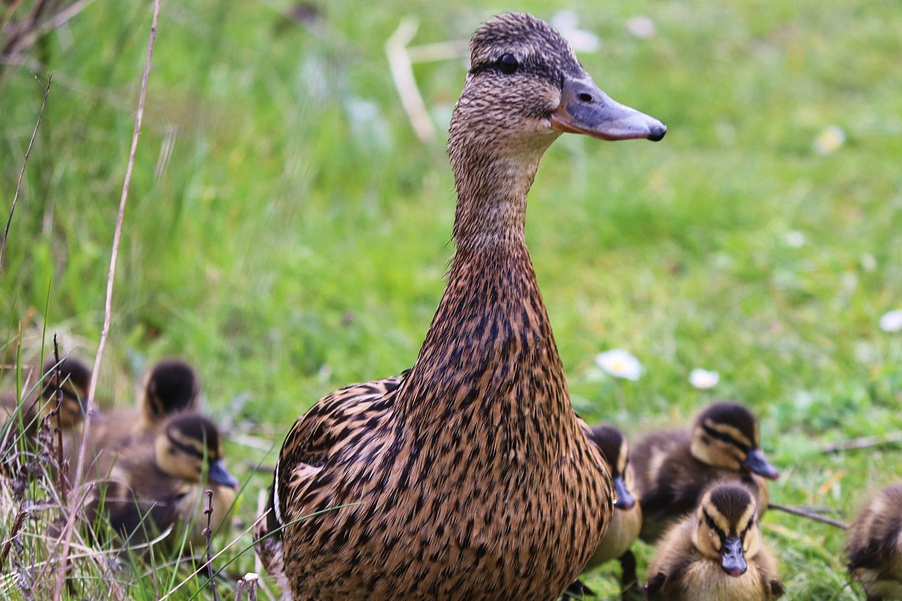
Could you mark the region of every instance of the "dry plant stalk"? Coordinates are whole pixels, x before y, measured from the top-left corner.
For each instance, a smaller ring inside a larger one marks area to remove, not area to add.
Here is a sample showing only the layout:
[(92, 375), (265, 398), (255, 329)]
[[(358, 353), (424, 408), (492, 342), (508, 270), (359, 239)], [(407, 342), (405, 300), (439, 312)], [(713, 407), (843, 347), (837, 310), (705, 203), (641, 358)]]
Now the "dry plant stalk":
[(245, 587), (247, 588), (248, 594), (248, 601), (257, 601), (257, 588), (259, 580), (259, 575), (255, 573), (251, 572), (239, 579), (236, 586), (235, 601), (241, 601)]
[[(93, 406), (100, 367), (111, 323), (112, 297), (118, 253), (122, 232), (122, 227), (141, 129), (148, 83), (162, 0), (154, 0), (152, 22), (149, 36), (148, 49), (142, 79), (130, 151), (121, 195), (111, 251), (104, 312), (104, 322), (92, 372), (96, 376), (91, 379), (84, 409), (86, 414), (90, 414)], [(75, 518), (79, 507), (75, 501), (79, 495), (72, 495), (68, 509), (69, 514), (62, 537), (62, 546), (56, 584), (53, 595), (54, 601), (62, 598), (62, 590), (66, 580), (66, 567), (72, 542)], [(90, 428), (91, 420), (85, 420), (81, 446), (75, 472), (74, 483), (78, 486), (82, 482), (87, 446), (87, 442), (90, 438)]]
[(39, 114), (33, 132), (26, 150), (22, 166), (19, 175), (15, 191), (8, 218), (0, 246), (0, 273), (2, 273), (3, 263), (7, 244), (8, 236), (14, 213), (18, 200), (27, 164), (44, 114), (48, 99), (52, 80), (52, 74), (49, 74), (46, 88), (42, 86), (43, 94), (43, 98)]
[(816, 521), (830, 525), (840, 529), (849, 530), (849, 525), (844, 522), (830, 518), (804, 508), (785, 505), (777, 503), (769, 502), (768, 508)]
[(211, 523), (213, 510), (212, 501), (214, 492), (210, 489), (206, 489), (204, 493), (206, 504), (203, 512), (207, 520), (206, 526), (203, 531), (203, 535), (206, 541), (206, 560), (205, 565), (208, 581), (214, 601), (219, 601), (219, 597), (215, 580), (215, 573), (212, 563), (213, 559), (212, 548), (212, 530)]
[(53, 337), (55, 366), (53, 375), (55, 387), (56, 406), (55, 410), (57, 422), (56, 429), (56, 443), (57, 465), (56, 475), (57, 477), (56, 485), (63, 505), (68, 505), (68, 490), (67, 465), (64, 461), (63, 454), (62, 419), (61, 415), (63, 399), (62, 386), (63, 382), (60, 381), (61, 373), (59, 368), (60, 362), (59, 348), (56, 333)]

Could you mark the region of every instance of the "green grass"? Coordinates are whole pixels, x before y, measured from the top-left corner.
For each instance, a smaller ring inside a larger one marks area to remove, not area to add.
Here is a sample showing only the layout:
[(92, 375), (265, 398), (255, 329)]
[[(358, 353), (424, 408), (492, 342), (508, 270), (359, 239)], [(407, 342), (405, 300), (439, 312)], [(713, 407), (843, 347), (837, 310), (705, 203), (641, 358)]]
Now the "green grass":
[[(891, 24), (902, 18), (898, 2), (770, 3), (745, 0), (602, 3), (579, 0), (569, 5), (603, 41), (598, 52), (580, 54), (587, 71), (615, 98), (662, 119), (670, 131), (661, 144), (562, 139), (547, 153), (530, 198), (528, 240), (577, 407), (588, 420), (610, 419), (632, 436), (675, 422), (688, 423), (702, 404), (719, 396), (740, 399), (760, 414), (763, 446), (784, 473), (770, 494), (778, 502), (828, 508), (848, 521), (870, 491), (899, 477), (897, 447), (824, 455), (822, 446), (846, 439), (890, 434), (902, 428), (902, 336), (878, 330), (879, 316), (902, 305), (902, 80), (896, 76), (902, 41)], [(398, 100), (382, 47), (403, 14), (423, 15), (415, 44), (466, 38), (487, 16), (512, 7), (551, 17), (552, 5), (534, 1), (480, 8), (478, 2), (323, 3), (321, 24), (305, 29), (281, 17), (289, 2), (196, 2), (163, 4), (143, 131), (128, 205), (114, 297), (113, 326), (97, 395), (105, 404), (133, 403), (135, 380), (149, 361), (174, 354), (192, 362), (203, 376), (207, 408), (234, 423), (226, 458), (246, 485), (236, 516), (246, 528), (255, 517), (257, 491), (269, 483), (256, 464), (271, 465), (288, 426), (320, 396), (343, 384), (398, 373), (412, 364), (443, 288), (442, 276), (450, 256), (454, 195), (442, 140), (425, 145), (416, 140)], [(29, 56), (45, 66), (5, 65), (0, 82), (0, 197), (9, 208), (42, 95), (34, 77), (54, 76), (47, 111), (27, 168), (0, 278), (0, 326), (8, 361), (14, 360), (20, 324), (24, 324), (23, 359), (29, 362), (40, 352), (42, 327), (61, 336), (64, 350), (93, 358), (102, 322), (107, 268), (150, 24), (150, 3), (97, 2), (40, 42)], [(778, 552), (789, 599), (862, 599), (860, 589), (847, 587), (841, 531), (772, 512), (765, 518), (764, 534)], [(424, 98), (439, 120), (450, 111), (466, 73), (462, 59), (416, 65)], [(612, 346), (627, 348), (641, 359), (646, 372), (635, 384), (598, 377), (593, 355)], [(138, 569), (129, 595), (149, 599), (184, 575)], [(812, 140), (831, 124), (843, 128), (847, 142), (832, 155), (815, 154)], [(686, 378), (693, 366), (715, 369), (722, 377), (712, 394), (693, 390)], [(641, 40), (627, 33), (627, 19), (640, 13), (656, 22), (657, 36)], [(611, 595), (617, 586), (607, 566), (587, 576), (588, 585)], [(230, 575), (253, 570), (253, 554), (228, 552)], [(156, 170), (167, 139), (175, 142), (164, 170)], [(642, 566), (652, 550), (640, 547)], [(205, 599), (207, 588), (189, 583)]]

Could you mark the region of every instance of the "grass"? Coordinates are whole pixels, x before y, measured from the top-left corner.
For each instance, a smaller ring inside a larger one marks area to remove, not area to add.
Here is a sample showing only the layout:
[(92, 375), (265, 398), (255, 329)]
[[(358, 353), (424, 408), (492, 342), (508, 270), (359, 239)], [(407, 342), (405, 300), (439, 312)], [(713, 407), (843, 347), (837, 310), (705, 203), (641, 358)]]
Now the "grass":
[[(530, 197), (527, 236), (578, 410), (590, 421), (607, 418), (633, 436), (673, 422), (688, 423), (700, 405), (719, 397), (740, 399), (759, 413), (764, 449), (784, 473), (770, 493), (775, 501), (828, 509), (848, 521), (871, 491), (899, 477), (897, 447), (823, 454), (821, 447), (845, 439), (892, 434), (902, 428), (902, 336), (879, 331), (878, 317), (902, 304), (902, 119), (897, 108), (902, 82), (894, 76), (902, 41), (891, 26), (902, 14), (897, 2), (800, 2), (766, 5), (751, 0), (596, 3), (580, 0), (570, 5), (603, 41), (598, 52), (580, 54), (585, 67), (614, 98), (661, 118), (670, 128), (660, 145), (561, 139), (546, 156)], [(256, 494), (270, 478), (255, 466), (271, 466), (289, 425), (321, 395), (343, 384), (398, 373), (412, 364), (443, 288), (442, 275), (452, 248), (453, 185), (442, 141), (424, 145), (414, 136), (393, 88), (382, 46), (404, 14), (423, 14), (415, 43), (465, 39), (487, 16), (513, 7), (549, 18), (555, 9), (536, 0), (481, 9), (476, 2), (414, 4), (398, 0), (368, 5), (339, 0), (321, 6), (317, 22), (303, 27), (285, 18), (288, 2), (224, 2), (164, 3), (115, 287), (113, 326), (98, 390), (103, 404), (131, 404), (136, 380), (149, 362), (170, 354), (188, 359), (203, 375), (208, 410), (232, 424), (226, 455), (246, 486), (236, 509), (237, 526), (249, 526), (256, 513)], [(9, 364), (21, 345), (22, 361), (32, 362), (56, 332), (65, 350), (90, 358), (98, 341), (110, 248), (151, 17), (148, 3), (97, 3), (36, 43), (24, 65), (3, 65), (0, 77), (0, 198), (10, 203), (43, 93), (34, 78), (54, 77), (47, 110), (27, 169), (0, 279), (0, 327)], [(862, 599), (845, 575), (842, 532), (773, 511), (764, 520), (764, 535), (777, 550), (789, 599)], [(423, 95), (441, 130), (465, 77), (463, 59), (416, 65)], [(643, 361), (645, 373), (635, 384), (600, 377), (592, 357), (612, 346), (627, 348)], [(126, 578), (131, 599), (156, 598), (189, 572), (146, 569), (140, 561)], [(231, 580), (254, 568), (247, 534), (225, 555)], [(829, 125), (843, 128), (846, 143), (830, 155), (813, 152), (813, 140)], [(695, 391), (686, 379), (694, 366), (717, 370), (722, 380), (712, 393)], [(629, 35), (626, 23), (637, 14), (652, 18), (658, 34), (645, 40)], [(608, 595), (617, 590), (610, 567), (589, 574), (586, 583)], [(192, 581), (171, 598), (208, 597), (202, 582)], [(653, 550), (640, 546), (640, 570)]]

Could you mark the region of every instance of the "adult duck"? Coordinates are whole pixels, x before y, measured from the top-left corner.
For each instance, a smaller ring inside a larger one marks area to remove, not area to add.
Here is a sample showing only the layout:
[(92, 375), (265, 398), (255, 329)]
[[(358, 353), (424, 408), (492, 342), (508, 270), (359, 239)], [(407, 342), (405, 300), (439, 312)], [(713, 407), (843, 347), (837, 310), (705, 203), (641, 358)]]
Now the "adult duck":
[(323, 398), (295, 423), (281, 448), (267, 512), (257, 529), (257, 551), (268, 571), (277, 577), (286, 597), (296, 600), (538, 600), (555, 598), (575, 579), (598, 544), (610, 519), (613, 502), (611, 479), (599, 450), (588, 440), (586, 426), (573, 412), (562, 365), (525, 243), (524, 228), (527, 195), (543, 153), (562, 132), (580, 133), (603, 139), (661, 139), (667, 130), (659, 121), (612, 101), (594, 84), (562, 37), (545, 22), (526, 14), (506, 14), (490, 20), (471, 38), (471, 67), (452, 117), (448, 144), (458, 197), (453, 235), (457, 246), (446, 288), (414, 366), (403, 375), (346, 387)]

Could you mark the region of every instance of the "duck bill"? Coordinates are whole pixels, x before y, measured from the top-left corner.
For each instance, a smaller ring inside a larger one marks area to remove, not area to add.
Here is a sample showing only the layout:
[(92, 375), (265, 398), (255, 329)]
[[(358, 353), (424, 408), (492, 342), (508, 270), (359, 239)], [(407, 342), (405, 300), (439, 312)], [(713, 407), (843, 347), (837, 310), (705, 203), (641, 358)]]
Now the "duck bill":
[(742, 576), (747, 570), (747, 563), (744, 556), (741, 539), (737, 537), (727, 537), (724, 542), (721, 550), (722, 566), (723, 571), (730, 576), (735, 577)]
[(629, 490), (622, 476), (617, 476), (613, 478), (613, 484), (616, 496), (614, 507), (620, 510), (628, 510), (633, 508), (636, 503), (635, 499)]
[(742, 463), (743, 467), (760, 476), (773, 480), (777, 479), (779, 475), (779, 470), (767, 461), (760, 449), (753, 449), (748, 454), (746, 458)]
[(578, 133), (605, 140), (613, 141), (635, 139), (661, 140), (666, 132), (666, 126), (656, 119), (615, 101), (605, 94), (587, 75), (582, 79), (566, 78), (563, 85), (561, 105), (551, 114), (550, 120), (552, 130), (563, 133)]
[(208, 475), (209, 480), (219, 485), (234, 489), (238, 488), (239, 484), (238, 480), (228, 471), (222, 461), (216, 460), (210, 463)]

